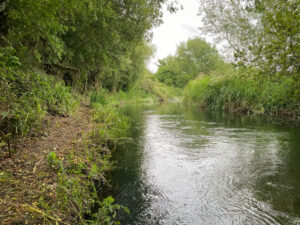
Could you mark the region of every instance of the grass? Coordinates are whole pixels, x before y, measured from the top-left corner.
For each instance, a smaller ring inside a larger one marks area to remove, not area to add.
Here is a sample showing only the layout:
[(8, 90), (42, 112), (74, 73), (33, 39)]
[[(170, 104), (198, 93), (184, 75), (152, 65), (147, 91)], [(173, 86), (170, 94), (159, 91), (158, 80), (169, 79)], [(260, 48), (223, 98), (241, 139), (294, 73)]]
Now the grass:
[[(50, 152), (46, 158), (49, 168), (56, 173), (57, 185), (56, 194), (57, 192), (57, 199), (56, 204), (49, 209), (47, 214), (54, 215), (58, 214), (57, 210), (65, 216), (66, 221), (78, 224), (101, 224), (105, 225), (118, 224), (116, 220), (116, 212), (121, 208), (128, 212), (127, 208), (114, 203), (113, 196), (105, 196), (98, 190), (102, 190), (104, 186), (109, 185), (105, 178), (106, 173), (113, 169), (113, 163), (109, 160), (111, 149), (116, 146), (116, 142), (125, 137), (129, 126), (129, 122), (128, 118), (119, 114), (115, 107), (108, 105), (105, 106), (94, 103), (92, 111), (92, 120), (96, 123), (96, 127), (83, 139), (81, 148), (70, 152), (63, 159), (58, 157), (54, 152)], [(54, 208), (57, 212), (52, 212)], [(71, 222), (69, 218), (72, 218)]]
[[(21, 149), (14, 156), (11, 144), (17, 145), (16, 140), (33, 132), (39, 134), (44, 123), (46, 116), (50, 114), (59, 118), (64, 118), (74, 111), (79, 102), (70, 88), (64, 85), (62, 81), (55, 77), (41, 73), (25, 73), (13, 68), (0, 68), (0, 149), (3, 154), (3, 161), (7, 157), (5, 153), (9, 150), (10, 156), (15, 160), (20, 160), (20, 169), (24, 174), (23, 178), (9, 177), (10, 172), (15, 168), (5, 167), (0, 172), (0, 183), (4, 184), (2, 193), (7, 193), (0, 204), (0, 209), (11, 210), (16, 217), (4, 216), (9, 220), (17, 220), (31, 214), (32, 220), (21, 221), (26, 223), (61, 224), (119, 224), (116, 220), (116, 211), (122, 208), (127, 211), (127, 209), (114, 203), (113, 197), (104, 195), (100, 190), (109, 185), (104, 175), (114, 167), (110, 159), (110, 151), (120, 139), (124, 137), (129, 124), (128, 118), (119, 114), (114, 106), (109, 103), (111, 96), (102, 88), (90, 94), (92, 120), (85, 123), (96, 124), (93, 130), (75, 139), (74, 146), (57, 146), (64, 152), (57, 152), (56, 147), (44, 156), (45, 148), (31, 149), (23, 155)], [(22, 191), (12, 192), (10, 187), (19, 182), (24, 183), (24, 189), (33, 194), (27, 194), (25, 203), (22, 197)], [(55, 132), (64, 132), (64, 124), (56, 124)], [(27, 169), (29, 164), (25, 162), (35, 165), (34, 168)], [(22, 182), (28, 178), (32, 179), (31, 183)], [(48, 164), (48, 169), (42, 168), (44, 164)], [(31, 189), (34, 184), (38, 184), (35, 189)], [(77, 126), (80, 130), (79, 124), (73, 124)], [(44, 182), (41, 187), (40, 182)]]
[(286, 115), (295, 118), (300, 118), (300, 82), (292, 78), (288, 77), (264, 78), (259, 75), (250, 75), (246, 73), (243, 74), (239, 73), (232, 75), (219, 76), (213, 75), (200, 77), (190, 82), (184, 90), (184, 97), (186, 102), (199, 104), (213, 110), (221, 110), (235, 112), (243, 112), (259, 114), (278, 115)]
[(90, 97), (90, 105), (97, 105), (105, 106), (107, 105), (116, 106), (120, 105), (124, 103), (132, 103), (132, 102), (136, 103), (151, 104), (159, 102), (168, 101), (171, 99), (179, 100), (182, 93), (182, 90), (167, 86), (161, 83), (150, 73), (146, 73), (145, 75), (140, 77), (129, 90), (125, 91), (120, 91), (116, 93), (109, 93), (107, 90), (100, 88), (91, 91), (89, 95)]
[(38, 131), (41, 127), (47, 114), (53, 114), (66, 115), (74, 110), (78, 103), (75, 99), (69, 87), (66, 87), (62, 81), (52, 76), (41, 73), (26, 73), (22, 72), (17, 69), (7, 68), (5, 67), (0, 69), (0, 145), (9, 150), (10, 156), (12, 155), (11, 144), (17, 137), (25, 136), (30, 131)]
[[(0, 161), (0, 183), (1, 187), (0, 216), (5, 224), (15, 224), (20, 223), (35, 224), (116, 224), (116, 211), (124, 207), (115, 204), (113, 198), (103, 191), (109, 184), (104, 176), (115, 166), (110, 160), (110, 152), (115, 143), (125, 136), (129, 123), (127, 118), (119, 115), (116, 108), (104, 107), (90, 108), (82, 105), (76, 112), (76, 116), (64, 117), (57, 116), (52, 118), (52, 123), (46, 131), (47, 135), (42, 138), (24, 139), (24, 145), (18, 146), (24, 148), (24, 152), (19, 150), (11, 159)], [(10, 162), (15, 166), (10, 166)]]
[(126, 136), (129, 125), (129, 118), (119, 114), (116, 108), (108, 104), (100, 98), (95, 98), (106, 105), (105, 106), (94, 103), (92, 111), (93, 119), (97, 126), (83, 139), (83, 145), (81, 151), (72, 151), (66, 156), (64, 161), (59, 160), (51, 151), (47, 156), (47, 160), (50, 168), (54, 169), (57, 173), (57, 190), (58, 204), (53, 208), (58, 208), (66, 215), (73, 215), (73, 222), (83, 224), (119, 224), (116, 220), (116, 211), (122, 208), (129, 213), (128, 209), (119, 205), (115, 204), (112, 196), (106, 196), (105, 198), (99, 190), (103, 189), (105, 185), (109, 185), (105, 178), (106, 173), (113, 169), (113, 163), (109, 160), (111, 151), (118, 141)]

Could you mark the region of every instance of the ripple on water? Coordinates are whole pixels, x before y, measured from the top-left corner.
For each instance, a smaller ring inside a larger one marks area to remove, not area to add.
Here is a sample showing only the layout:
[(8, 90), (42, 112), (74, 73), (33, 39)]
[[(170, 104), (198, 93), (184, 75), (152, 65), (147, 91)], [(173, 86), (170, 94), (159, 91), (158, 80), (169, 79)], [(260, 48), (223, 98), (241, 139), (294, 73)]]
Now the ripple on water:
[[(122, 204), (130, 206), (132, 213), (120, 219), (125, 224), (173, 224), (260, 224), (299, 224), (299, 215), (290, 213), (295, 206), (288, 203), (294, 201), (292, 193), (300, 186), (299, 168), (296, 159), (300, 165), (300, 157), (296, 154), (293, 159), (289, 154), (289, 133), (280, 130), (261, 127), (257, 128), (250, 124), (240, 125), (225, 123), (219, 120), (213, 122), (210, 115), (207, 120), (205, 115), (193, 115), (193, 119), (188, 118), (187, 114), (171, 115), (156, 114), (155, 110), (145, 114), (144, 121), (138, 124), (144, 128), (135, 151), (142, 157), (134, 158), (129, 160), (140, 160), (135, 169), (132, 181), (126, 180), (126, 173), (122, 173), (127, 183), (120, 187), (118, 201)], [(283, 209), (277, 202), (281, 200), (285, 203)], [(289, 165), (296, 165), (290, 169)], [(128, 154), (134, 151), (129, 149)], [(299, 147), (300, 141), (296, 141)], [(285, 197), (290, 199), (284, 201)]]

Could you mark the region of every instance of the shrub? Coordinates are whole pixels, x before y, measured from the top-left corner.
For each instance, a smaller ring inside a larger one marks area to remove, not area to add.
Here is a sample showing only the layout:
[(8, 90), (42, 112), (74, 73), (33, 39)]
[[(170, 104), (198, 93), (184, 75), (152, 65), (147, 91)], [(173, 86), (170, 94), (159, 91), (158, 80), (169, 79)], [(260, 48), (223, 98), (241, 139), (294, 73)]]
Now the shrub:
[(10, 57), (0, 52), (0, 63), (2, 67), (0, 71), (0, 143), (4, 142), (9, 145), (10, 140), (17, 136), (23, 135), (27, 134), (30, 130), (39, 128), (47, 113), (56, 114), (62, 114), (67, 113), (75, 107), (76, 103), (68, 87), (64, 86), (63, 82), (57, 80), (52, 76), (40, 73), (25, 73), (18, 70), (18, 61), (16, 57)]
[(94, 134), (93, 135), (95, 142), (96, 143), (101, 144), (105, 144), (109, 141), (114, 143), (117, 139), (122, 138), (126, 136), (129, 125), (129, 118), (117, 112), (115, 108), (111, 106), (106, 106), (108, 107), (99, 107), (95, 108), (94, 113), (94, 119), (98, 124), (97, 128)]
[(274, 79), (263, 78), (258, 75), (247, 75), (238, 73), (234, 75), (218, 76), (213, 75), (209, 76), (200, 77), (190, 82), (185, 89), (184, 93), (186, 102), (191, 102), (206, 106), (211, 109), (248, 112), (258, 113), (275, 114), (286, 113), (290, 115), (298, 117), (300, 114), (300, 83), (290, 77), (282, 77)]
[(108, 102), (106, 97), (108, 93), (107, 92), (105, 89), (99, 89), (91, 91), (90, 98), (90, 104), (93, 105), (95, 104), (106, 105)]

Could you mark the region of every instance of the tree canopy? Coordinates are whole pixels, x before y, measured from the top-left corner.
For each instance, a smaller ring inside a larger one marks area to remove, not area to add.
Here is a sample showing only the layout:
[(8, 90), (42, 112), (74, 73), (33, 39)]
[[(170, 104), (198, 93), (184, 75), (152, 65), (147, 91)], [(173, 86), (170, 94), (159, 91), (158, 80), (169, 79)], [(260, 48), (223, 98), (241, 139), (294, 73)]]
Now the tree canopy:
[(200, 38), (193, 38), (195, 39), (190, 39), (186, 42), (182, 42), (178, 47), (175, 56), (169, 56), (165, 59), (159, 60), (159, 67), (156, 76), (158, 80), (167, 84), (168, 85), (172, 85), (178, 87), (184, 87), (189, 80), (193, 79), (201, 73), (208, 74), (213, 71), (219, 71), (223, 69), (228, 66), (222, 59), (217, 50), (204, 40)]
[(251, 65), (262, 69), (264, 73), (271, 74), (280, 73), (280, 74), (296, 76), (299, 72), (299, 57), (300, 49), (299, 45), (300, 41), (299, 31), (300, 25), (300, 14), (299, 12), (300, 0), (226, 0), (222, 1), (214, 0), (209, 1), (201, 0), (199, 12), (201, 16), (203, 24), (200, 29), (205, 33), (215, 36), (217, 41), (226, 41), (227, 45), (231, 51), (228, 51), (235, 59), (239, 65)]
[[(149, 29), (161, 23), (161, 7), (168, 0), (126, 0), (122, 1), (112, 0), (48, 0), (44, 1), (28, 0), (0, 0), (0, 30), (1, 36), (0, 44), (3, 48), (8, 46), (15, 49), (15, 56), (19, 58), (23, 69), (28, 70), (33, 68), (44, 69), (58, 74), (68, 72), (73, 83), (87, 83), (91, 85), (101, 85), (112, 90), (116, 90), (127, 87), (129, 82), (134, 81), (141, 68), (141, 64), (149, 55), (150, 51), (147, 42), (150, 36)], [(176, 10), (170, 2), (170, 10)]]

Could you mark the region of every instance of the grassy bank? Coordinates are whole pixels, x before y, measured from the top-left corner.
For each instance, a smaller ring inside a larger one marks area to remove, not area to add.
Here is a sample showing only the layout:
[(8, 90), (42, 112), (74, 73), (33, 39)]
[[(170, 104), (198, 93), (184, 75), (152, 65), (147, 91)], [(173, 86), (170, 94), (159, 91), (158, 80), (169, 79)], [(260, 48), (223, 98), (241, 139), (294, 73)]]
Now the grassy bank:
[(278, 116), (286, 116), (300, 120), (300, 83), (294, 78), (281, 76), (283, 77), (270, 78), (252, 75), (248, 70), (234, 75), (219, 76), (215, 75), (203, 76), (191, 81), (184, 90), (185, 101), (188, 103), (194, 103), (208, 108), (214, 110), (219, 110), (248, 113), (263, 114)]
[(0, 71), (0, 146), (12, 154), (13, 149), (12, 144), (18, 137), (22, 137), (30, 132), (38, 132), (44, 123), (44, 120), (47, 114), (56, 115), (66, 115), (74, 110), (77, 104), (77, 103), (69, 88), (64, 85), (62, 81), (52, 76), (46, 75), (42, 73), (25, 73), (12, 68), (1, 68)]
[(126, 136), (126, 132), (129, 125), (127, 118), (118, 114), (114, 108), (109, 106), (105, 107), (94, 107), (91, 112), (92, 120), (90, 123), (95, 122), (93, 129), (80, 140), (79, 148), (74, 149), (62, 156), (57, 157), (55, 152), (51, 151), (46, 157), (48, 165), (55, 174), (57, 183), (56, 194), (56, 202), (46, 211), (48, 215), (62, 215), (62, 221), (71, 224), (118, 224), (115, 220), (116, 210), (122, 208), (122, 206), (114, 204), (114, 200), (112, 196), (104, 196), (103, 189), (110, 186), (109, 182), (105, 178), (106, 174), (113, 168), (113, 163), (109, 160), (111, 152), (119, 138)]
[(0, 182), (1, 186), (0, 217), (3, 224), (25, 223), (30, 224), (115, 224), (116, 210), (122, 207), (114, 204), (114, 199), (110, 196), (105, 196), (103, 189), (109, 187), (109, 183), (105, 178), (107, 172), (114, 168), (110, 158), (110, 152), (114, 147), (119, 138), (125, 136), (129, 124), (127, 118), (122, 116), (111, 106), (101, 107), (80, 106), (74, 112), (72, 116), (65, 117), (59, 116), (47, 116), (49, 123), (36, 137), (26, 136), (22, 138), (16, 146), (16, 151), (11, 158), (2, 158), (0, 162)]
[(137, 103), (150, 104), (167, 101), (171, 99), (180, 99), (182, 91), (173, 87), (166, 86), (166, 85), (161, 83), (151, 74), (146, 72), (143, 76), (139, 77), (139, 78), (129, 90), (125, 92), (122, 91), (114, 93), (110, 93), (105, 89), (99, 88), (94, 90), (89, 93), (91, 103), (94, 105), (100, 104), (101, 105), (107, 105), (118, 106), (123, 104), (132, 102)]
[(17, 58), (9, 56), (2, 65), (0, 72), (0, 159), (0, 180), (1, 186), (0, 219), (6, 224), (18, 223), (39, 224), (115, 224), (116, 210), (122, 207), (114, 204), (113, 197), (104, 195), (103, 189), (110, 186), (105, 177), (106, 173), (113, 168), (113, 163), (109, 160), (111, 151), (119, 140), (126, 136), (126, 131), (129, 125), (128, 119), (118, 113), (117, 107), (127, 102), (151, 103), (165, 101), (178, 95), (178, 91), (159, 83), (154, 76), (148, 73), (141, 77), (125, 92), (112, 93), (102, 88), (97, 88), (83, 95), (78, 94), (64, 84), (64, 81), (57, 76), (52, 76), (39, 71), (35, 72), (27, 72), (19, 69), (19, 63)]
[(0, 195), (0, 220), (5, 224), (15, 224), (19, 223), (34, 224), (114, 224), (115, 210), (122, 207), (114, 204), (113, 197), (103, 195), (102, 188), (109, 185), (105, 178), (106, 173), (113, 168), (110, 158), (110, 152), (120, 137), (124, 137), (129, 124), (127, 118), (120, 115), (112, 103), (100, 104), (85, 103), (86, 106), (79, 106), (81, 101), (87, 96), (80, 96), (72, 91), (70, 87), (65, 86), (63, 81), (56, 77), (39, 72), (23, 72), (13, 65), (7, 66), (3, 64), (0, 70), (0, 181), (1, 188)]

